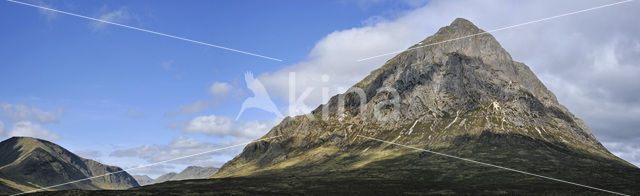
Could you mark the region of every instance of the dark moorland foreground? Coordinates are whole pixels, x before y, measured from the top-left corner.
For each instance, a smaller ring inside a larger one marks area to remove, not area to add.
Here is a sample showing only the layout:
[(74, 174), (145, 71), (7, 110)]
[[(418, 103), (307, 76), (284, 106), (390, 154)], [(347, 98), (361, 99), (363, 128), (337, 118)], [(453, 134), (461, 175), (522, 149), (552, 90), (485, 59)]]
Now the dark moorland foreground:
[[(32, 193), (34, 195), (363, 195), (446, 195), (611, 195), (610, 191), (630, 195), (640, 195), (640, 169), (610, 153), (594, 136), (584, 122), (564, 107), (525, 64), (513, 60), (494, 38), (465, 19), (457, 19), (450, 25), (442, 28), (436, 33), (389, 60), (346, 92), (335, 96), (309, 114), (286, 118), (266, 134), (261, 141), (248, 144), (241, 153), (225, 164), (210, 179), (173, 181), (121, 190), (68, 190)], [(425, 149), (467, 159), (462, 160), (411, 148)], [(366, 137), (374, 138), (408, 146), (412, 148), (377, 141)], [(509, 169), (493, 167), (484, 163), (505, 167)], [(514, 170), (529, 172), (528, 176)], [(557, 181), (545, 177), (563, 180)]]
[[(345, 170), (340, 166), (353, 164), (367, 158), (355, 155), (328, 162), (320, 161), (311, 165), (298, 167), (294, 166), (285, 169), (269, 171), (253, 176), (198, 180), (175, 181), (134, 188), (122, 191), (91, 191), (73, 190), (35, 193), (31, 195), (207, 195), (339, 195), (343, 194), (388, 195), (396, 194), (419, 195), (460, 194), (479, 195), (509, 194), (528, 195), (611, 195), (604, 192), (472, 163), (413, 150), (408, 150), (412, 152), (393, 159), (374, 162), (362, 168), (353, 170)], [(640, 170), (621, 163), (612, 162), (603, 158), (575, 151), (566, 147), (561, 147), (519, 135), (492, 134), (487, 132), (478, 137), (460, 137), (455, 139), (455, 146), (447, 149), (434, 149), (434, 151), (458, 155), (462, 157), (473, 157), (480, 161), (490, 163), (500, 163), (504, 166), (511, 168), (631, 195), (640, 194)], [(394, 147), (370, 142), (377, 149)], [(307, 171), (327, 170), (331, 172), (306, 172)], [(360, 151), (363, 149), (354, 148), (353, 151)], [(398, 148), (394, 150), (407, 150)]]

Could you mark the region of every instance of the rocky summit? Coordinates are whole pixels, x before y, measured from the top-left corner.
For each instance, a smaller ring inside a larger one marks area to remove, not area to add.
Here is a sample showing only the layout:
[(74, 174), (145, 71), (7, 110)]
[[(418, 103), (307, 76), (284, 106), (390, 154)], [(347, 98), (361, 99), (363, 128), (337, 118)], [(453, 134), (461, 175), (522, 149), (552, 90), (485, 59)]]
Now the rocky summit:
[[(406, 181), (407, 194), (416, 190), (417, 184), (421, 193), (472, 193), (478, 191), (498, 193), (546, 191), (571, 192), (589, 192), (594, 190), (453, 159), (369, 139), (364, 136), (418, 148), (425, 149), (529, 172), (621, 191), (640, 185), (640, 170), (607, 151), (597, 140), (583, 121), (576, 117), (564, 107), (525, 64), (513, 60), (492, 35), (478, 28), (468, 20), (458, 18), (449, 25), (440, 29), (436, 33), (394, 57), (344, 93), (335, 96), (309, 114), (285, 119), (262, 138), (279, 137), (248, 145), (243, 152), (223, 166), (213, 178), (279, 175), (292, 176), (334, 176), (339, 179), (355, 178)], [(381, 190), (383, 187), (368, 187), (361, 190)]]
[[(262, 137), (264, 140), (247, 145), (241, 153), (221, 167), (211, 179), (201, 180), (173, 181), (130, 189), (125, 194), (222, 194), (259, 195), (306, 194), (316, 195), (355, 194), (391, 195), (401, 194), (424, 195), (436, 194), (475, 195), (499, 194), (534, 195), (597, 195), (615, 193), (634, 195), (640, 193), (640, 169), (615, 156), (600, 144), (583, 121), (576, 117), (564, 107), (525, 64), (514, 61), (493, 36), (480, 29), (466, 19), (457, 19), (448, 26), (396, 56), (345, 92), (336, 96), (306, 115), (286, 118)], [(86, 192), (59, 192), (77, 194)], [(94, 194), (115, 192), (90, 192)]]

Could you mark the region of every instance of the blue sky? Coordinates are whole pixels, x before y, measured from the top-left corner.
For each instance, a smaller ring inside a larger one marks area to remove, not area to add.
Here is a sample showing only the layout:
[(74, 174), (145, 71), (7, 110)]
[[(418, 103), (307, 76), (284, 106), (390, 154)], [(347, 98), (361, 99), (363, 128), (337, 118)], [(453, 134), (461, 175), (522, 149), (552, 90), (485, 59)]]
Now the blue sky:
[[(234, 121), (242, 101), (250, 94), (245, 87), (244, 73), (250, 71), (263, 83), (283, 113), (287, 111), (287, 89), (282, 80), (287, 80), (288, 72), (295, 71), (299, 88), (328, 86), (334, 94), (361, 79), (391, 56), (364, 62), (354, 62), (361, 58), (406, 48), (430, 35), (457, 17), (465, 17), (483, 29), (488, 30), (604, 4), (616, 1), (529, 2), (499, 1), (485, 3), (470, 1), (346, 1), (190, 1), (186, 2), (162, 1), (31, 1), (25, 2), (263, 55), (284, 60), (279, 62), (47, 11), (10, 2), (0, 2), (0, 103), (4, 112), (0, 117), (0, 135), (5, 137), (14, 130), (47, 139), (83, 156), (125, 168), (226, 145), (244, 142), (260, 136), (279, 120), (272, 114), (253, 109), (244, 112), (239, 121)], [(640, 103), (637, 98), (640, 48), (640, 28), (630, 19), (638, 17), (638, 2), (627, 4), (493, 34), (516, 60), (525, 62), (573, 113), (585, 120), (599, 139), (613, 152), (635, 164), (640, 164), (640, 134), (633, 128), (640, 126)], [(155, 176), (168, 171), (178, 171), (191, 164), (219, 166), (238, 152), (240, 148), (226, 152), (131, 173)], [(317, 94), (312, 94), (306, 104), (313, 108), (322, 101)], [(635, 83), (610, 81), (611, 76)], [(608, 64), (607, 72), (592, 68)], [(208, 122), (211, 126), (201, 128), (199, 122)], [(320, 81), (321, 76), (329, 76), (330, 82)], [(600, 104), (599, 110), (593, 110), (594, 103)], [(297, 89), (297, 97), (305, 89)]]
[[(336, 30), (362, 26), (364, 21), (373, 16), (392, 15), (410, 8), (408, 4), (387, 2), (364, 5), (356, 2), (330, 1), (303, 2), (299, 1), (237, 1), (229, 2), (191, 1), (187, 3), (167, 1), (157, 1), (152, 4), (139, 1), (24, 1), (29, 3), (169, 34), (282, 59), (283, 63), (269, 60), (97, 22), (8, 2), (0, 3), (0, 25), (4, 27), (0, 34), (0, 67), (0, 101), (5, 104), (29, 106), (56, 116), (56, 122), (39, 123), (31, 119), (33, 123), (60, 136), (55, 142), (73, 151), (91, 152), (99, 151), (97, 158), (110, 163), (108, 155), (112, 150), (149, 144), (165, 144), (182, 135), (202, 141), (217, 143), (230, 138), (198, 134), (186, 134), (170, 126), (171, 123), (186, 121), (200, 115), (211, 114), (233, 117), (238, 113), (240, 103), (247, 94), (240, 87), (244, 86), (243, 73), (250, 71), (257, 75), (263, 72), (274, 71), (299, 61), (305, 57), (319, 39)], [(214, 82), (233, 84), (239, 92), (197, 112), (175, 115), (166, 114), (197, 101), (215, 99), (208, 90)], [(242, 115), (242, 121), (271, 119), (260, 111), (251, 110)], [(2, 119), (7, 131), (20, 120)]]

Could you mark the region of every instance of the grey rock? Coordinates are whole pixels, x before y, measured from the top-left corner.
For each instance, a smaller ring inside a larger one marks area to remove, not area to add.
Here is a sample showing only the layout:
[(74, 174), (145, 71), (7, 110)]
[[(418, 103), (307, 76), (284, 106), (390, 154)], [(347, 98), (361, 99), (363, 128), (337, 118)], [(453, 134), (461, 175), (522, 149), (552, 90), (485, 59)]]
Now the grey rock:
[[(452, 139), (464, 135), (478, 135), (485, 131), (503, 134), (517, 134), (551, 143), (559, 143), (618, 161), (624, 162), (606, 150), (594, 136), (584, 122), (567, 110), (525, 64), (513, 60), (492, 35), (478, 28), (467, 20), (458, 18), (449, 25), (389, 60), (346, 92), (333, 97), (325, 104), (319, 106), (311, 112), (313, 119), (304, 115), (286, 118), (262, 138), (280, 137), (250, 145), (237, 157), (223, 165), (217, 177), (232, 176), (236, 173), (253, 173), (246, 168), (252, 169), (254, 173), (277, 163), (261, 160), (265, 157), (276, 157), (273, 153), (286, 154), (286, 160), (307, 160), (305, 151), (322, 147), (330, 148), (335, 147), (345, 151), (356, 146), (364, 147), (369, 141), (356, 136), (364, 135), (390, 141), (402, 140), (403, 144), (430, 147), (447, 146)], [(328, 118), (322, 118), (327, 110)]]

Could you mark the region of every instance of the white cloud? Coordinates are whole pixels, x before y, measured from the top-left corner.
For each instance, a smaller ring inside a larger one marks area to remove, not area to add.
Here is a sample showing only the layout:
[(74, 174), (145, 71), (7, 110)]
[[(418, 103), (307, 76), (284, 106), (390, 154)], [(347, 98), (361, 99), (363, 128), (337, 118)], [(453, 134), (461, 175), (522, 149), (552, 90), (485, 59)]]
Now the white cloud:
[(61, 137), (59, 135), (52, 132), (28, 121), (21, 121), (13, 124), (13, 128), (8, 132), (8, 136), (10, 137), (17, 136), (25, 136), (30, 137), (39, 138), (51, 141), (55, 141)]
[[(105, 5), (100, 11), (101, 14), (97, 17), (98, 19), (102, 20), (116, 23), (120, 23), (125, 22), (132, 19), (133, 17), (132, 13), (130, 13), (126, 7), (122, 7), (119, 9), (111, 11), (108, 11), (107, 7)], [(97, 31), (104, 30), (109, 24), (95, 21), (95, 22), (90, 23), (90, 26), (93, 31)]]
[[(241, 145), (235, 148), (228, 148), (231, 144), (224, 142), (220, 144), (216, 144), (207, 142), (199, 141), (195, 139), (181, 136), (173, 139), (170, 143), (166, 144), (148, 145), (124, 149), (116, 150), (109, 154), (110, 159), (138, 159), (148, 162), (144, 164), (129, 164), (129, 169), (136, 168), (128, 171), (133, 174), (139, 174), (155, 176), (167, 173), (168, 171), (179, 172), (177, 169), (192, 165), (203, 166), (212, 166), (219, 167), (225, 162), (231, 159), (243, 149)], [(148, 166), (150, 163), (155, 165)], [(222, 150), (216, 149), (226, 148)], [(191, 156), (197, 154), (197, 156)], [(168, 160), (174, 160), (166, 162)], [(154, 164), (161, 162), (160, 164)]]
[(275, 118), (271, 120), (257, 121), (243, 122), (239, 124), (232, 135), (234, 136), (233, 143), (239, 143), (257, 139), (263, 136), (273, 127), (279, 123), (283, 119)]
[[(181, 136), (174, 139), (168, 144), (156, 145), (145, 145), (137, 147), (117, 150), (110, 153), (110, 157), (121, 158), (132, 157), (141, 159), (150, 163), (154, 163), (179, 158), (181, 159), (161, 164), (143, 168), (132, 170), (131, 173), (152, 175), (164, 174), (168, 168), (176, 168), (173, 166), (182, 165), (219, 166), (241, 152), (243, 145), (214, 152), (210, 151), (222, 148), (226, 148), (232, 145), (244, 143), (257, 139), (265, 134), (282, 119), (275, 119), (263, 121), (241, 122), (234, 125), (231, 118), (212, 115), (196, 117), (184, 125), (174, 125), (174, 128), (180, 129), (184, 132), (200, 133), (208, 135), (215, 135), (221, 137), (230, 137), (230, 139), (219, 143), (212, 143), (199, 141), (193, 138), (185, 137)], [(198, 154), (204, 152), (211, 152), (203, 154), (191, 157), (190, 155)], [(181, 157), (190, 156), (187, 158), (181, 158)]]
[(15, 121), (24, 121), (31, 120), (36, 121), (42, 123), (53, 123), (59, 121), (59, 117), (62, 113), (62, 109), (59, 107), (55, 113), (51, 112), (46, 112), (39, 109), (34, 106), (29, 106), (22, 104), (16, 104), (0, 103), (0, 117), (6, 118)]
[[(214, 150), (219, 148), (226, 147), (225, 145), (220, 145), (198, 141), (192, 138), (183, 137), (179, 137), (172, 140), (171, 143), (164, 145), (148, 145), (132, 148), (113, 151), (109, 156), (118, 157), (135, 157), (143, 159), (150, 163), (154, 163), (188, 156)], [(237, 149), (231, 149), (227, 150), (223, 150), (190, 157), (168, 162), (174, 164), (197, 165), (204, 165), (208, 166), (221, 164), (223, 162), (212, 158), (216, 155), (226, 155), (231, 156), (239, 150)]]
[(231, 118), (212, 115), (207, 116), (203, 116), (197, 117), (188, 122), (182, 130), (188, 133), (201, 133), (211, 135), (221, 136), (225, 136), (231, 134), (233, 130), (232, 128), (233, 120)]
[(243, 121), (234, 121), (232, 118), (224, 116), (209, 115), (207, 116), (199, 116), (185, 123), (174, 123), (168, 126), (171, 128), (178, 129), (186, 133), (198, 133), (208, 135), (212, 135), (220, 137), (225, 137), (229, 136), (233, 138), (233, 143), (238, 142), (244, 142), (256, 139), (264, 135), (274, 126), (283, 119), (275, 118), (270, 120), (254, 121), (245, 122)]
[(210, 101), (203, 101), (199, 100), (187, 105), (180, 105), (178, 111), (171, 110), (167, 112), (164, 116), (167, 117), (174, 117), (180, 114), (188, 114), (200, 112), (204, 111), (209, 108), (210, 104), (211, 104)]
[(215, 82), (210, 86), (209, 91), (213, 97), (214, 96), (216, 98), (221, 98), (226, 96), (231, 92), (232, 88), (233, 87), (229, 84), (224, 82)]

